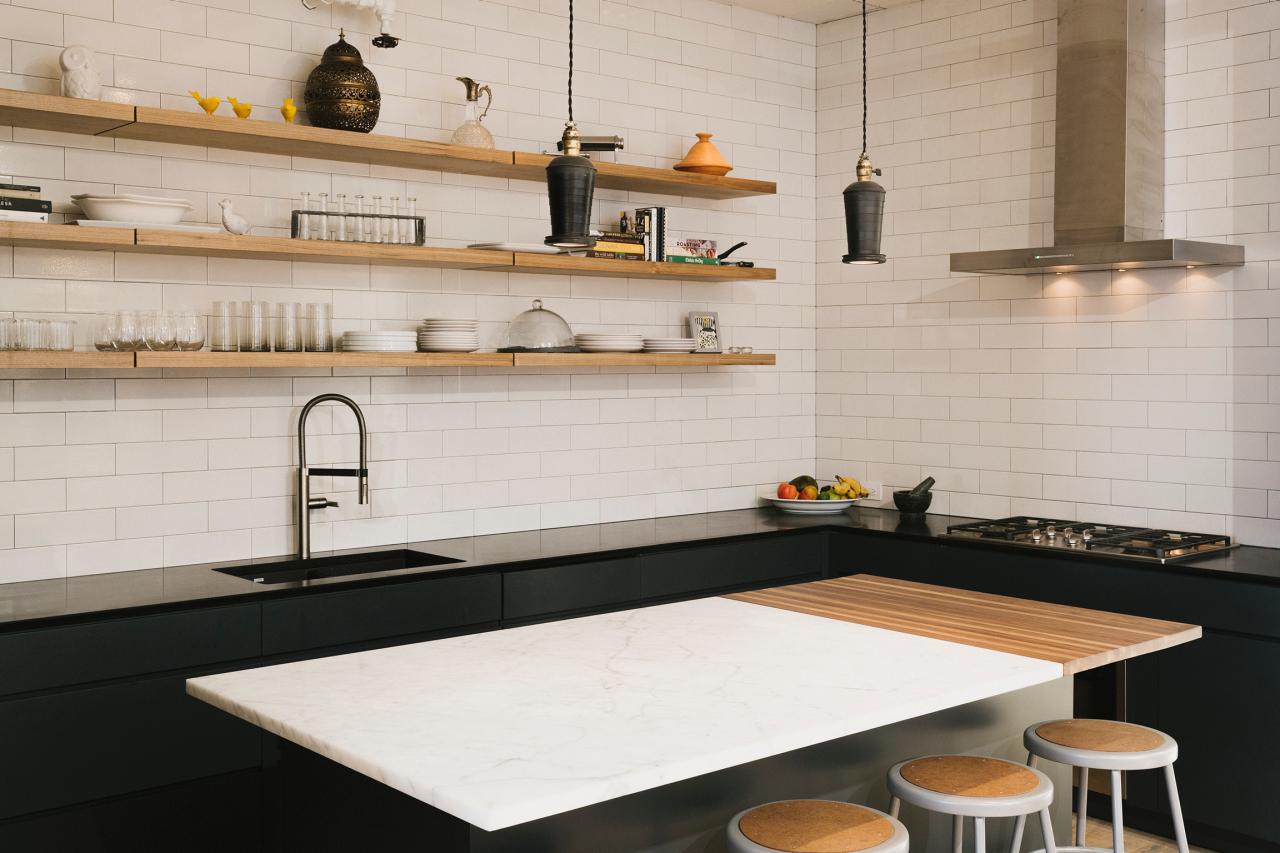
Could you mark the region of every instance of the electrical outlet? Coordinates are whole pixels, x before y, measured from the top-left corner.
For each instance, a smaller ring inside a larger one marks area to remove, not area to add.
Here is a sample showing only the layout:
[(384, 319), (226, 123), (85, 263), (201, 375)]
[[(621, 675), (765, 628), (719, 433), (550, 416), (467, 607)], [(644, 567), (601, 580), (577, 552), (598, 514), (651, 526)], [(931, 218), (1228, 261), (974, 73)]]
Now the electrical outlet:
[(879, 502), (883, 500), (884, 490), (883, 484), (870, 484), (864, 483), (863, 487), (869, 491), (869, 495), (862, 500), (869, 501)]

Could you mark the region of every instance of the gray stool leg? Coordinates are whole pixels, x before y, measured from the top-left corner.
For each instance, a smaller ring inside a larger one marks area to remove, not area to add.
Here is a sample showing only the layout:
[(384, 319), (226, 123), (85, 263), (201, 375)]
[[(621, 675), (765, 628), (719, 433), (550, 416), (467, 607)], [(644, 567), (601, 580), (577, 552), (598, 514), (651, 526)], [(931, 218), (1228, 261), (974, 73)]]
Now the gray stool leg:
[(976, 853), (986, 853), (986, 842), (985, 819), (981, 817), (974, 818), (975, 846)]
[(1045, 853), (1057, 853), (1050, 813), (1047, 807), (1039, 812), (1039, 816), (1042, 829)]
[(953, 841), (952, 845), (953, 853), (963, 853), (963, 840), (964, 828), (963, 817), (959, 815), (953, 815)]
[(1122, 802), (1122, 790), (1121, 771), (1111, 770), (1112, 796), (1112, 825), (1114, 853), (1124, 853), (1124, 832)]
[(900, 811), (901, 801), (899, 797), (892, 797), (891, 799), (889, 813), (891, 817), (897, 819)]
[(1171, 813), (1173, 821), (1177, 848), (1180, 853), (1188, 853), (1188, 845), (1175, 778), (1174, 768), (1171, 764), (1164, 767)]
[(1086, 843), (1087, 809), (1088, 783), (1089, 769), (1082, 766), (1079, 770), (1080, 775), (1078, 784), (1076, 812), (1077, 816), (1076, 837), (1076, 845), (1083, 848)]
[[(1010, 847), (1010, 853), (1020, 853), (1026, 820), (1026, 815), (1021, 815), (1016, 818), (1012, 841)], [(1027, 765), (1032, 768), (1036, 767), (1038, 763), (1038, 756), (1028, 752)]]

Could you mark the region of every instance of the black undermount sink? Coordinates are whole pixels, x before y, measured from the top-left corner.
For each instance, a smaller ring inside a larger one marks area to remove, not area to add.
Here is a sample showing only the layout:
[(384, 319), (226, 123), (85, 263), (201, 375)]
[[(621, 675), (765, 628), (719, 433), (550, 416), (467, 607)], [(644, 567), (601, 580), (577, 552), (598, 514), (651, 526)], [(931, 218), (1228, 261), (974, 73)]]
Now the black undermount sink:
[(384, 572), (462, 562), (462, 560), (408, 549), (389, 550), (315, 558), (304, 560), (298, 559), (244, 566), (215, 567), (215, 571), (239, 577), (256, 583), (269, 584), (300, 582), (353, 575)]

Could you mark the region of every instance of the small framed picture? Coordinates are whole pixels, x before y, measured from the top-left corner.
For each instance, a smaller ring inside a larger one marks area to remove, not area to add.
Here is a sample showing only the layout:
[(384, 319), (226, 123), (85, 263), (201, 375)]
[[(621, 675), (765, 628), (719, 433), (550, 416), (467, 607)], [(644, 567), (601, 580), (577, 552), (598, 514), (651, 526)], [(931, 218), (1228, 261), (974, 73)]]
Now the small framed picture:
[(695, 352), (712, 353), (721, 353), (722, 348), (718, 324), (718, 315), (714, 312), (696, 311), (690, 313), (688, 317), (690, 336), (695, 339), (696, 345)]

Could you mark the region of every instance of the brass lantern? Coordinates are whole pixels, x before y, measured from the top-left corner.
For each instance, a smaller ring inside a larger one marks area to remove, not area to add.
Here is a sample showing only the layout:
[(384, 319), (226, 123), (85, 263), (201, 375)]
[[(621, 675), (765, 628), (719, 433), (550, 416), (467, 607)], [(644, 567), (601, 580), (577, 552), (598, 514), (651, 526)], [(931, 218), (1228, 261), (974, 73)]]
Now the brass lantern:
[(339, 40), (324, 51), (321, 62), (308, 76), (304, 92), (304, 99), (310, 123), (318, 127), (369, 133), (376, 127), (380, 110), (380, 92), (376, 78), (371, 70), (364, 65), (360, 52), (356, 48), (345, 41), (345, 33), (340, 31)]

